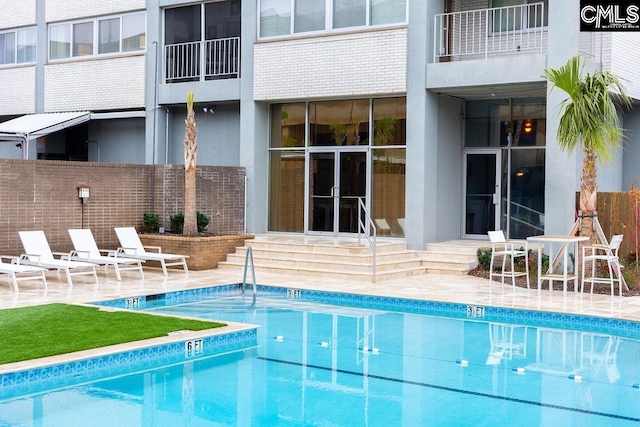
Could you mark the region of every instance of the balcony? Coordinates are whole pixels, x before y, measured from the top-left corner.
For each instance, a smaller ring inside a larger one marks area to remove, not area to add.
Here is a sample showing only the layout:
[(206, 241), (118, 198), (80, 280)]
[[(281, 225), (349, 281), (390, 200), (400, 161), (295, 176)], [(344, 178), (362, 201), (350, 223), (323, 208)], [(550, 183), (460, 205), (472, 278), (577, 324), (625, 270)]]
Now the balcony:
[(434, 55), (433, 62), (445, 62), (482, 59), (527, 54), (542, 53), (546, 51), (546, 17), (543, 2), (523, 5), (437, 14), (434, 18)]
[(235, 78), (240, 78), (240, 37), (231, 37), (204, 41), (165, 45), (164, 61), (164, 83), (174, 83)]

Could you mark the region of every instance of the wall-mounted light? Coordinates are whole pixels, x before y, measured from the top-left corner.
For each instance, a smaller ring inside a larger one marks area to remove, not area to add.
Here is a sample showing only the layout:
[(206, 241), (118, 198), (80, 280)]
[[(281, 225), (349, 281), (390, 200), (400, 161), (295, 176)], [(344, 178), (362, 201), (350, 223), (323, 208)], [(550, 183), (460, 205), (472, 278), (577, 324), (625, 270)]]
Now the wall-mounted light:
[(495, 89), (492, 89), (491, 94), (492, 97), (495, 97), (496, 96), (496, 92)]
[(531, 120), (526, 120), (528, 121), (525, 121), (523, 129), (525, 133), (531, 133), (533, 125), (532, 124)]
[(78, 188), (78, 197), (82, 200), (82, 204), (86, 204), (88, 199), (90, 195), (90, 187), (89, 187), (85, 185), (80, 185)]
[(203, 112), (206, 113), (214, 114), (216, 109), (216, 105), (215, 104), (211, 106), (207, 106), (203, 107)]

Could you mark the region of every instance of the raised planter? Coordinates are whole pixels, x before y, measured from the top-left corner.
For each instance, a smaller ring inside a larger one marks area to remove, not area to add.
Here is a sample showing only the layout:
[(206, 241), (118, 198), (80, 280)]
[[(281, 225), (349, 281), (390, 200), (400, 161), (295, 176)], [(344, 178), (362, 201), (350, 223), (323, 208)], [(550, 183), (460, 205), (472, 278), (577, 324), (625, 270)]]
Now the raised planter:
[[(235, 252), (236, 248), (244, 246), (245, 240), (254, 238), (253, 234), (213, 235), (204, 234), (201, 236), (189, 237), (167, 233), (163, 234), (140, 234), (140, 238), (144, 246), (158, 246), (162, 248), (162, 252), (188, 255), (187, 264), (190, 270), (204, 270), (217, 268), (218, 263), (225, 260), (228, 254)], [(147, 262), (146, 265), (155, 266), (153, 262)]]

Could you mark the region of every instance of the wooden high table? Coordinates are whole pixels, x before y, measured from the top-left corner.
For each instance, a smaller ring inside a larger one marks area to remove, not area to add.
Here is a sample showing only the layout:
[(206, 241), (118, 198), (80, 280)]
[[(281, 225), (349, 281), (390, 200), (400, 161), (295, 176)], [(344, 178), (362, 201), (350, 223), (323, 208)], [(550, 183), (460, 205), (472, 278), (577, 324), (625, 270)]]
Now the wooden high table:
[[(553, 281), (563, 281), (563, 294), (566, 294), (569, 280), (574, 280), (574, 292), (578, 292), (578, 246), (579, 242), (589, 240), (589, 237), (583, 236), (567, 236), (545, 235), (527, 237), (527, 241), (538, 245), (538, 292), (540, 295), (542, 280), (549, 280), (549, 288), (551, 293), (553, 286)], [(553, 246), (558, 244), (561, 246), (566, 246), (563, 254), (563, 270), (562, 274), (555, 274), (553, 271), (553, 259), (550, 258), (553, 253)], [(542, 261), (543, 257), (542, 248), (543, 243), (546, 251), (550, 255), (549, 268), (546, 273), (542, 274)], [(568, 272), (569, 250), (571, 245), (574, 245), (574, 265), (573, 272)]]

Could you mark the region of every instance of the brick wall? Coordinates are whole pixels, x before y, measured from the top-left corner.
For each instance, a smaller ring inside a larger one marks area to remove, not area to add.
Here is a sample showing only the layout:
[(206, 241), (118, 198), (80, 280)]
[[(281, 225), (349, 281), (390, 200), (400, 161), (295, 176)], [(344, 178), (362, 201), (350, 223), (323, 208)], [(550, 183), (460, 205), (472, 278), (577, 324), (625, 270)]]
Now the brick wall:
[(121, 13), (139, 10), (144, 10), (146, 6), (145, 0), (112, 0), (108, 1), (80, 0), (71, 1), (67, 0), (47, 0), (45, 4), (45, 12), (47, 22), (70, 20), (86, 17), (91, 17)]
[(45, 111), (75, 111), (141, 108), (145, 106), (145, 58), (144, 53), (137, 53), (131, 56), (47, 64), (45, 68)]
[(33, 25), (36, 23), (36, 0), (2, 0), (0, 3), (2, 8), (5, 13), (0, 13), (0, 29), (7, 29)]
[[(161, 226), (169, 228), (168, 216), (182, 210), (183, 196), (183, 167), (175, 165), (155, 165), (155, 182), (151, 178), (154, 167), (150, 165), (0, 159), (0, 254), (18, 255), (24, 252), (17, 233), (21, 230), (44, 230), (53, 251), (69, 251), (72, 246), (67, 230), (71, 228), (90, 228), (100, 248), (114, 248), (119, 245), (113, 227), (132, 226), (143, 229), (143, 214), (152, 210), (151, 187), (155, 184), (154, 212), (161, 216)], [(222, 234), (242, 233), (244, 229), (244, 169), (237, 167), (198, 166), (197, 171), (198, 210), (211, 217), (209, 231)], [(89, 185), (90, 197), (87, 204), (83, 206), (79, 200), (77, 187), (82, 184)]]
[(0, 80), (3, 88), (15, 88), (15, 90), (3, 90), (0, 99), (0, 115), (9, 115), (30, 114), (35, 112), (35, 98), (36, 88), (35, 65), (23, 65), (0, 70)]
[(332, 96), (333, 97), (373, 94), (406, 93), (406, 85), (407, 31), (405, 27), (396, 29), (370, 30), (346, 34), (317, 37), (308, 37), (257, 43), (254, 48), (254, 100), (286, 99), (290, 100)]

